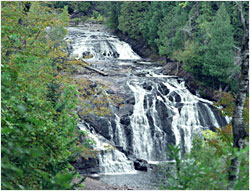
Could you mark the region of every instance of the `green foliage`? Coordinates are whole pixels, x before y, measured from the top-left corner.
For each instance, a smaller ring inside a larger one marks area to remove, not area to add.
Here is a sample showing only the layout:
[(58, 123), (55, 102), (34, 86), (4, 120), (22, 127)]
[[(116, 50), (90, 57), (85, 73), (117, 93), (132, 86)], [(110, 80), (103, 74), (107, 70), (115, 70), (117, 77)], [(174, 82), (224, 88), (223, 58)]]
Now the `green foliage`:
[(172, 167), (167, 173), (167, 177), (165, 181), (161, 182), (160, 189), (169, 190), (224, 190), (228, 189), (228, 172), (230, 164), (231, 158), (235, 155), (240, 156), (241, 164), (240, 171), (239, 180), (235, 188), (239, 190), (247, 190), (249, 187), (249, 174), (248, 170), (249, 160), (249, 146), (240, 151), (235, 151), (234, 155), (232, 155), (232, 146), (222, 137), (227, 137), (228, 135), (221, 133), (216, 133), (212, 132), (212, 137), (210, 131), (205, 132), (206, 142), (200, 137), (196, 137), (193, 141), (193, 147), (191, 153), (185, 155), (183, 160), (180, 159), (180, 148), (172, 146), (170, 148), (170, 156), (174, 159), (175, 163)]
[(121, 8), (120, 13), (118, 18), (119, 22), (118, 29), (127, 34), (132, 38), (136, 39), (140, 39), (142, 37), (140, 29), (143, 18), (144, 13), (147, 9), (148, 5), (148, 2), (124, 2), (121, 6)]
[(170, 9), (173, 2), (164, 2), (152, 1), (154, 2), (150, 2), (150, 6), (149, 6), (147, 11), (144, 12), (144, 15), (141, 27), (141, 29), (143, 36), (147, 41), (151, 48), (156, 52), (158, 52), (158, 48), (156, 43), (155, 40), (159, 37), (157, 33), (159, 29), (159, 24), (161, 20), (164, 16), (164, 13), (165, 11)]
[(105, 21), (104, 21), (107, 26), (108, 27), (114, 30), (117, 30), (119, 24), (118, 17), (120, 13), (120, 8), (122, 3), (120, 2), (99, 2), (102, 3), (98, 6), (101, 7), (104, 13), (105, 19)]
[(68, 10), (70, 14), (71, 14), (75, 12), (79, 12), (85, 14), (83, 15), (87, 15), (91, 8), (91, 6), (93, 2), (83, 1), (78, 2), (76, 1), (56, 1), (52, 3), (55, 8), (64, 8), (62, 7), (68, 6)]
[(182, 63), (183, 63), (183, 68), (185, 71), (192, 72), (195, 78), (199, 79), (201, 76), (202, 67), (201, 62), (202, 62), (202, 58), (203, 57), (199, 56), (199, 49), (197, 48), (198, 46), (194, 41), (186, 40), (184, 44), (183, 50), (177, 50), (173, 52), (173, 58)]
[[(216, 102), (216, 106), (221, 107), (220, 111), (222, 115), (232, 117), (235, 105), (235, 101), (236, 95), (232, 93), (228, 93), (222, 92), (224, 93), (219, 93), (221, 94), (220, 99)], [(249, 127), (249, 98), (248, 96), (245, 100), (243, 111), (243, 121), (246, 127)], [(231, 133), (232, 131), (232, 124), (230, 123), (226, 126), (229, 126)], [(246, 131), (249, 132), (249, 128), (246, 128)], [(249, 137), (248, 138), (249, 140)]]
[(162, 55), (166, 55), (171, 58), (173, 56), (173, 52), (178, 49), (182, 48), (183, 44), (185, 41), (186, 37), (182, 30), (187, 20), (187, 13), (185, 9), (183, 9), (179, 6), (174, 6), (169, 12), (163, 19), (159, 27), (158, 36), (159, 34), (159, 39), (156, 40), (157, 44), (159, 48), (159, 54)]
[(223, 2), (218, 10), (214, 20), (212, 23), (211, 38), (206, 48), (206, 52), (204, 55), (203, 74), (208, 75), (212, 77), (215, 84), (216, 82), (223, 83), (229, 83), (230, 78), (229, 78), (232, 73), (235, 69), (233, 58), (234, 58), (233, 46), (234, 46), (233, 32), (232, 31), (233, 29), (230, 23), (230, 18), (227, 12)]
[(92, 16), (87, 18), (86, 20), (87, 22), (92, 21), (96, 21), (100, 23), (101, 22), (103, 22), (103, 18), (101, 14), (99, 12), (94, 10)]
[(1, 189), (73, 189), (77, 184), (71, 185), (72, 180), (77, 174), (69, 163), (80, 153), (84, 154), (78, 139), (81, 133), (76, 127), (78, 121), (78, 117), (75, 112), (78, 101), (76, 96), (79, 92), (68, 76), (59, 74), (66, 56), (63, 50), (65, 46), (63, 39), (66, 34), (65, 26), (67, 28), (69, 19), (66, 6), (60, 11), (50, 8), (47, 3), (39, 2), (2, 2), (2, 23), (1, 27), (2, 41), (1, 73), (2, 87), (1, 91), (2, 95), (1, 100), (2, 105), (1, 110), (1, 169)]

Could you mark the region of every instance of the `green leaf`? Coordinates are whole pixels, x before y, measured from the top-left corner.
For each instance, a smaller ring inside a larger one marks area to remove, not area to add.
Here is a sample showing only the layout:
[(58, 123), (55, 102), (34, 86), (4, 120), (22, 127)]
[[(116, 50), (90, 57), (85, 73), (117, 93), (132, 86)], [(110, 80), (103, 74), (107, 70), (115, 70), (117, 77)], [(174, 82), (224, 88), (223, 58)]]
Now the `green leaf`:
[(23, 114), (26, 113), (26, 107), (22, 104), (21, 104), (17, 106), (17, 110), (21, 113)]

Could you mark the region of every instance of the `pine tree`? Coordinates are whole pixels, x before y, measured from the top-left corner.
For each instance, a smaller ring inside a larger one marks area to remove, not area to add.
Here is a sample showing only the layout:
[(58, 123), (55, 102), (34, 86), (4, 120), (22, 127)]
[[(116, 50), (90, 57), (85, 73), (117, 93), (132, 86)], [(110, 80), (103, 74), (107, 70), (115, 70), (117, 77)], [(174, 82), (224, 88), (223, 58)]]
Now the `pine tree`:
[(173, 56), (173, 52), (178, 49), (180, 49), (183, 45), (185, 41), (185, 36), (182, 30), (181, 30), (185, 24), (187, 20), (187, 13), (185, 9), (178, 5), (174, 6), (169, 12), (163, 19), (159, 27), (158, 36), (159, 34), (159, 39), (156, 40), (158, 47), (160, 56), (161, 55), (166, 55), (166, 56), (171, 58)]
[(141, 28), (141, 24), (143, 20), (144, 12), (146, 11), (149, 4), (148, 2), (125, 2), (121, 5), (121, 9), (119, 17), (119, 22), (118, 29), (127, 34), (132, 38), (137, 39), (143, 38), (142, 37)]
[(222, 3), (218, 11), (212, 24), (210, 35), (211, 35), (211, 39), (208, 43), (207, 47), (205, 49), (206, 52), (204, 56), (203, 74), (206, 75), (211, 76), (213, 82), (213, 86), (218, 88), (218, 85), (222, 86), (221, 85), (229, 83), (231, 73), (235, 69), (234, 62), (234, 55), (233, 48), (234, 44), (233, 33), (233, 29), (230, 23), (230, 18), (225, 7), (225, 3)]
[(106, 18), (105, 20), (105, 24), (110, 28), (116, 31), (118, 30), (118, 28), (119, 22), (118, 17), (120, 13), (120, 9), (122, 2), (104, 2), (100, 5), (102, 6), (104, 10), (104, 14)]
[(165, 15), (164, 13), (169, 11), (166, 10), (170, 10), (174, 3), (172, 2), (162, 2), (156, 1), (154, 2), (150, 2), (150, 5), (148, 9), (144, 14), (143, 22), (142, 23), (141, 28), (143, 36), (151, 48), (156, 52), (158, 51), (157, 45), (155, 41), (159, 37), (157, 33), (159, 29), (159, 24)]

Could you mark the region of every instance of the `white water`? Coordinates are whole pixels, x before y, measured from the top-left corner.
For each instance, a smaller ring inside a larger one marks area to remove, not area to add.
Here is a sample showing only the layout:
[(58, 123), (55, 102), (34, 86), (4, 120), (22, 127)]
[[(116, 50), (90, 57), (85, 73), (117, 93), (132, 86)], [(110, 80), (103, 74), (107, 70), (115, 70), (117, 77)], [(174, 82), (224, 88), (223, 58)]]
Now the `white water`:
[(153, 143), (152, 138), (150, 131), (150, 128), (146, 114), (144, 110), (144, 105), (143, 105), (146, 92), (145, 90), (138, 85), (136, 81), (135, 82), (131, 81), (131, 82), (127, 84), (133, 92), (134, 94), (135, 100), (134, 111), (132, 116), (130, 117), (131, 125), (133, 133), (133, 146), (134, 144), (133, 150), (136, 157), (144, 159), (151, 159), (152, 147)]
[(119, 55), (116, 59), (129, 60), (136, 60), (141, 59), (131, 48), (127, 43), (120, 41), (117, 37), (113, 36), (106, 32), (92, 31), (82, 31), (81, 29), (73, 27), (69, 27), (68, 30), (72, 32), (73, 31), (77, 32), (82, 33), (82, 39), (80, 34), (78, 39), (72, 44), (73, 50), (72, 56), (74, 56), (79, 59), (80, 58), (82, 58), (82, 53), (88, 51), (94, 56), (92, 59), (106, 59), (113, 58), (113, 54), (115, 50)]
[(115, 115), (115, 119), (116, 127), (117, 127), (115, 131), (115, 135), (114, 136), (118, 139), (117, 143), (118, 141), (118, 145), (124, 147), (122, 148), (126, 150), (127, 148), (127, 143), (126, 136), (124, 131), (125, 131), (121, 126), (120, 122), (120, 118), (116, 113)]
[(128, 160), (124, 153), (121, 152), (115, 149), (110, 143), (110, 142), (103, 137), (95, 133), (94, 130), (92, 132), (87, 128), (85, 124), (78, 124), (79, 128), (86, 133), (88, 138), (94, 141), (94, 147), (93, 149), (99, 153), (95, 156), (99, 159), (100, 172), (104, 174), (121, 173), (135, 173), (134, 166), (132, 161)]
[[(91, 132), (83, 125), (78, 126), (83, 130), (89, 132), (88, 136), (96, 142), (94, 149), (100, 153), (97, 156), (99, 160), (100, 172), (108, 174), (121, 173), (135, 173), (133, 163), (123, 152), (130, 151), (136, 157), (157, 163), (157, 161), (165, 161), (169, 159), (167, 154), (168, 144), (180, 145), (185, 152), (189, 152), (192, 147), (192, 139), (194, 134), (199, 133), (204, 129), (208, 129), (212, 126), (217, 128), (220, 126), (213, 111), (211, 109), (212, 102), (198, 97), (190, 93), (186, 87), (184, 81), (179, 80), (174, 76), (168, 76), (153, 72), (161, 68), (155, 67), (149, 62), (140, 62), (139, 67), (133, 62), (141, 59), (131, 48), (128, 44), (119, 40), (119, 39), (105, 31), (93, 31), (85, 29), (70, 27), (69, 30), (73, 50), (71, 56), (75, 55), (77, 59), (82, 58), (82, 53), (87, 51), (94, 56), (90, 59), (86, 59), (87, 62), (94, 63), (98, 62), (113, 63), (117, 65), (106, 65), (105, 70), (109, 71), (116, 67), (129, 67), (136, 72), (140, 72), (146, 74), (142, 77), (134, 75), (130, 78), (112, 77), (112, 80), (122, 82), (120, 85), (128, 88), (126, 95), (133, 96), (135, 100), (133, 106), (133, 112), (129, 115), (130, 123), (125, 125), (121, 123), (122, 113), (113, 113), (113, 118), (109, 119), (107, 126), (99, 127), (106, 129), (111, 140), (108, 140), (101, 135), (97, 134), (93, 131)], [(123, 151), (118, 151), (115, 146), (122, 147)], [(113, 125), (110, 121), (113, 120)]]

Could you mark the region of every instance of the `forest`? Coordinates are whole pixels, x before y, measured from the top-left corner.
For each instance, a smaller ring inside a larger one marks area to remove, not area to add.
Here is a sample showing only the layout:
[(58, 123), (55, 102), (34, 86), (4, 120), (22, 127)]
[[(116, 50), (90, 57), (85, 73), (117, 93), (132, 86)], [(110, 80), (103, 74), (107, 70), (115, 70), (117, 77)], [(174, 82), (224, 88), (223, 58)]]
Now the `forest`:
[[(73, 68), (77, 65), (84, 67), (90, 67), (86, 61), (69, 57), (68, 44), (65, 38), (72, 23), (92, 23), (105, 26), (110, 33), (119, 36), (124, 37), (141, 49), (143, 56), (160, 60), (165, 66), (169, 63), (177, 63), (172, 74), (188, 80), (202, 98), (210, 98), (222, 116), (228, 116), (231, 120), (228, 124), (214, 131), (208, 130), (203, 131), (201, 136), (193, 136), (191, 151), (182, 155), (182, 149), (180, 145), (169, 145), (169, 157), (175, 162), (170, 173), (164, 169), (161, 176), (167, 178), (158, 184), (158, 189), (169, 190), (249, 190), (249, 184), (249, 5), (248, 1), (239, 2), (231, 1), (206, 1), (202, 2), (188, 1), (93, 1), (13, 2), (3, 1), (1, 5), (1, 190), (55, 190), (78, 189), (83, 186), (86, 178), (79, 173), (73, 164), (79, 157), (92, 158), (94, 153), (91, 145), (95, 142), (90, 138), (81, 140), (87, 133), (77, 128), (77, 124), (86, 116), (108, 116), (111, 112), (107, 105), (125, 104), (115, 95), (106, 93), (107, 86), (97, 85), (99, 89), (94, 91), (89, 79), (81, 78), (74, 78)], [(77, 178), (77, 182), (71, 183)]]

